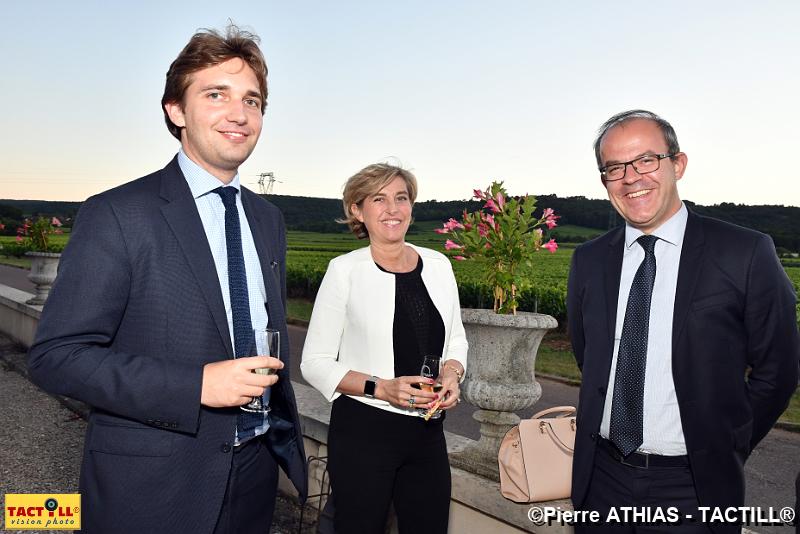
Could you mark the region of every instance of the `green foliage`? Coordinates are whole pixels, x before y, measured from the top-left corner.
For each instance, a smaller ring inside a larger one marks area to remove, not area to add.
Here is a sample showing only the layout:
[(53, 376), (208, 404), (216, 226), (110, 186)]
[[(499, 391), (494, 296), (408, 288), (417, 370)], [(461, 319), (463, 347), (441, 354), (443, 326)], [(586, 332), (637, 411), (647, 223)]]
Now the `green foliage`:
[(52, 237), (63, 233), (60, 228), (62, 224), (56, 217), (50, 218), (40, 217), (34, 221), (26, 219), (23, 224), (17, 231), (17, 253), (20, 250), (35, 252), (61, 252), (63, 247), (51, 242)]
[[(445, 249), (455, 251), (454, 260), (481, 260), (484, 274), (492, 288), (493, 308), (496, 313), (516, 313), (522, 294), (523, 282), (522, 267), (531, 265), (534, 254), (542, 248), (548, 248), (552, 253), (557, 249), (554, 239), (543, 245), (543, 231), (538, 227), (546, 225), (550, 228), (555, 227), (557, 218), (551, 209), (545, 209), (540, 217), (535, 217), (536, 198), (528, 195), (516, 198), (508, 196), (502, 182), (494, 182), (484, 191), (474, 190), (474, 197), (485, 202), (484, 208), (468, 213), (465, 209), (460, 222), (451, 217), (437, 233), (451, 236), (445, 243)], [(539, 295), (531, 297), (534, 303), (538, 302)]]
[(789, 265), (784, 261), (784, 269), (793, 285), (799, 300), (797, 303), (796, 308), (798, 327), (800, 329), (800, 264), (794, 265), (795, 264)]
[(41, 217), (35, 221), (25, 220), (22, 225), (16, 231), (16, 237), (0, 236), (0, 255), (19, 258), (24, 256), (26, 252), (33, 251), (58, 253), (62, 251), (69, 237), (61, 229), (51, 224), (51, 219)]
[[(288, 240), (287, 267), (287, 289), (289, 296), (311, 300), (315, 297), (330, 260), (342, 254), (368, 245), (368, 241), (358, 240), (348, 233), (323, 233), (288, 231), (287, 236)], [(566, 284), (573, 248), (561, 247), (553, 254), (536, 254), (529, 265), (521, 265), (517, 295), (519, 310), (544, 313), (554, 316), (562, 325), (566, 319)], [(493, 308), (493, 290), (486, 278), (481, 260), (467, 262), (452, 262), (458, 284), (462, 308)], [(430, 231), (438, 224), (431, 221), (413, 223), (421, 233), (409, 235), (409, 242), (434, 249), (441, 248), (441, 237)], [(0, 236), (0, 256), (23, 256), (27, 249), (18, 246), (14, 236)], [(796, 290), (800, 293), (800, 265), (795, 258), (784, 260), (784, 268)], [(67, 242), (69, 233), (50, 236), (50, 250), (61, 251)], [(10, 259), (2, 262), (16, 264), (27, 261)], [(800, 304), (798, 304), (798, 321), (800, 327)]]
[(69, 227), (81, 203), (76, 202), (26, 200), (8, 200), (2, 199), (0, 203), (0, 236), (15, 236), (18, 228), (24, 226), (27, 219), (33, 220), (42, 217), (48, 220), (52, 217), (57, 217)]
[[(522, 266), (519, 278), (521, 289), (517, 292), (519, 303), (518, 310), (544, 313), (554, 316), (560, 323), (566, 320), (566, 282), (573, 249), (560, 249), (554, 254), (537, 255), (530, 266)], [(317, 251), (295, 250), (296, 243), (302, 248), (307, 248), (310, 239), (314, 239), (314, 234), (293, 235), (300, 238), (297, 242), (290, 232), (287, 259), (287, 291), (290, 297), (299, 298), (314, 299), (330, 260), (342, 253), (325, 248)], [(474, 262), (454, 262), (453, 266), (459, 289), (459, 294), (462, 308), (493, 308), (493, 287), (487, 280), (481, 260)], [(354, 249), (367, 246), (367, 242), (357, 240), (349, 235)], [(318, 234), (324, 246), (332, 244), (322, 235)]]
[[(714, 217), (766, 233), (772, 237), (776, 245), (790, 251), (800, 252), (800, 207), (765, 205), (751, 206), (725, 203), (709, 206), (696, 205), (687, 200), (687, 205), (697, 213)], [(559, 227), (551, 235), (560, 243), (581, 242), (590, 237), (579, 231), (572, 231), (572, 226), (594, 229), (594, 235), (623, 223), (607, 199), (590, 199), (582, 196), (564, 197), (537, 194), (539, 205), (551, 208), (561, 216)], [(283, 213), (288, 229), (332, 233), (346, 233), (346, 226), (336, 223), (335, 219), (342, 217), (342, 204), (340, 199), (275, 195), (264, 195), (267, 199), (279, 207)], [(81, 202), (0, 199), (0, 224), (5, 224), (5, 230), (0, 230), (0, 234), (12, 235), (16, 227), (20, 225), (25, 217), (44, 216), (57, 216), (69, 227), (80, 206)], [(414, 217), (419, 222), (440, 221), (459, 216), (465, 209), (469, 212), (481, 209), (482, 203), (475, 200), (463, 200), (443, 201), (430, 200), (416, 203), (414, 207)], [(413, 225), (408, 234), (413, 236), (415, 229)], [(597, 195), (602, 194), (602, 189), (597, 189)]]
[(792, 251), (800, 251), (800, 208), (789, 206), (752, 206), (729, 203), (725, 203), (709, 206), (694, 205), (691, 201), (686, 204), (697, 213), (716, 218), (766, 233), (771, 236), (776, 246)]

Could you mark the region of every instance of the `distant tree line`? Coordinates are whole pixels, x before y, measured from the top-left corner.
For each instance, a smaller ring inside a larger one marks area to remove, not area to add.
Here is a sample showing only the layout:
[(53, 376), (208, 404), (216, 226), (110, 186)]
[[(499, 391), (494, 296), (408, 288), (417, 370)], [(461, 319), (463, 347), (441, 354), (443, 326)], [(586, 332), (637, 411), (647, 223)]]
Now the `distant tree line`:
[(22, 225), (25, 219), (32, 219), (58, 217), (65, 227), (70, 227), (82, 202), (22, 200), (6, 200), (0, 199), (0, 235), (16, 235), (18, 227)]
[[(754, 206), (726, 203), (710, 206), (701, 206), (687, 200), (687, 205), (697, 213), (714, 217), (769, 234), (773, 239), (779, 251), (800, 251), (800, 207), (765, 205)], [(283, 212), (288, 230), (293, 230), (329, 233), (346, 232), (346, 228), (335, 221), (343, 216), (342, 202), (338, 199), (277, 195), (265, 196)], [(542, 195), (538, 197), (537, 209), (552, 208), (560, 216), (559, 225), (572, 225), (595, 229), (600, 233), (621, 224), (622, 220), (607, 200), (586, 198), (582, 196), (560, 197), (553, 195)], [(0, 200), (0, 223), (6, 227), (0, 233), (13, 236), (24, 218), (57, 216), (69, 227), (77, 212), (81, 202), (21, 200)], [(414, 216), (417, 221), (445, 221), (451, 217), (459, 218), (464, 209), (471, 211), (480, 208), (480, 202), (473, 200), (442, 201), (432, 200), (417, 203), (414, 208)], [(571, 235), (567, 232), (559, 232), (558, 226), (554, 232), (556, 238), (563, 242), (579, 242), (586, 239), (586, 235)]]

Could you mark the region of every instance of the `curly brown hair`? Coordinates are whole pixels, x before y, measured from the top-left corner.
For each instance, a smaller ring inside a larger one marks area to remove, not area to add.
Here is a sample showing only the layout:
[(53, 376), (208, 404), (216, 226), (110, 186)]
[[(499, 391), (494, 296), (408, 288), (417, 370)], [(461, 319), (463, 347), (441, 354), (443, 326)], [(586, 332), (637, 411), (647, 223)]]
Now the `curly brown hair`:
[(231, 59), (240, 58), (253, 70), (258, 81), (262, 100), (261, 113), (265, 112), (268, 92), (267, 85), (267, 66), (263, 55), (258, 45), (260, 39), (257, 35), (241, 29), (233, 24), (229, 24), (226, 28), (224, 37), (219, 31), (212, 29), (201, 29), (194, 34), (167, 71), (165, 87), (161, 102), (165, 120), (170, 133), (180, 141), (181, 129), (170, 120), (165, 108), (166, 103), (179, 103), (182, 107), (185, 93), (191, 82), (191, 76), (194, 72), (223, 63)]

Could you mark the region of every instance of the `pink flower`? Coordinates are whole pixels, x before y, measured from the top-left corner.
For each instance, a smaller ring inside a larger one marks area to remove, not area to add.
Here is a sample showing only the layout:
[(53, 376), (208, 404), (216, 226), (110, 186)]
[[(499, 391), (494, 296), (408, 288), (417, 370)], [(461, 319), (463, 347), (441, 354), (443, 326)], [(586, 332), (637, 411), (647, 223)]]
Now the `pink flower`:
[(486, 244), (485, 242), (484, 248), (487, 249), (487, 250), (492, 248), (491, 244), (487, 242)]
[(5, 225), (2, 223), (0, 223), (0, 230), (4, 230), (5, 229)]
[(56, 217), (52, 217), (51, 221), (51, 225), (58, 227), (62, 226), (62, 225), (61, 221), (57, 218)]
[(23, 241), (23, 239), (21, 235), (17, 235), (16, 240), (17, 244), (18, 243)]
[(445, 249), (448, 250), (459, 250), (464, 248), (463, 246), (459, 245), (451, 240), (448, 239), (445, 243)]
[(557, 250), (558, 246), (554, 239), (549, 239), (551, 240), (547, 243), (543, 244), (542, 247), (548, 250), (552, 253), (553, 253)]
[(493, 215), (489, 214), (481, 213), (481, 216), (484, 221), (490, 228), (495, 229), (496, 229), (496, 223)]
[(438, 228), (433, 231), (439, 234), (447, 234), (449, 233), (447, 229), (445, 228)]
[(483, 223), (479, 223), (478, 226), (478, 232), (480, 237), (485, 237), (489, 234), (489, 229), (487, 225)]
[(560, 216), (556, 216), (553, 209), (547, 208), (543, 210), (542, 218), (546, 219), (545, 220), (545, 224), (551, 229), (557, 226), (556, 219), (560, 218)]
[(453, 218), (451, 218), (445, 223), (444, 224), (444, 228), (448, 230), (448, 231), (452, 231), (455, 229), (459, 229), (463, 230), (465, 228), (463, 224), (462, 224)]
[(458, 261), (463, 261), (467, 259), (466, 257), (459, 255), (455, 256), (454, 255), (454, 259)]
[(493, 199), (489, 198), (486, 202), (486, 203), (484, 207), (492, 210), (492, 212), (497, 213), (501, 211)]
[(470, 231), (473, 227), (474, 226), (470, 223), (465, 223), (465, 229), (466, 231)]
[(505, 197), (502, 192), (498, 192), (495, 198), (496, 200), (497, 205), (501, 211), (503, 209), (506, 201)]
[(537, 234), (537, 238), (538, 236), (540, 239), (543, 234), (543, 230), (539, 228), (538, 228), (533, 231)]

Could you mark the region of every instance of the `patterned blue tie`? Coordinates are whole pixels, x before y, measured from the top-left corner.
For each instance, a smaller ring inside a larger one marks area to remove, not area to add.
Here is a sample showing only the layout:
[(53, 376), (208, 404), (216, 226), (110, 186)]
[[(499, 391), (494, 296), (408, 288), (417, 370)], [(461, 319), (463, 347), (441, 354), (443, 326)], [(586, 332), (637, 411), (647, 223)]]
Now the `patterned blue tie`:
[[(245, 266), (242, 244), (240, 221), (236, 203), (237, 187), (219, 187), (213, 191), (219, 194), (225, 207), (225, 223), (228, 270), (229, 290), (232, 313), (234, 340), (234, 357), (250, 356), (255, 354), (253, 350), (255, 343), (252, 326)], [(240, 410), (237, 423), (237, 433), (240, 443), (256, 434), (254, 430), (264, 422), (264, 415), (257, 413), (252, 413)]]
[(623, 455), (627, 456), (641, 446), (643, 439), (643, 402), (651, 300), (656, 273), (656, 259), (654, 253), (655, 244), (658, 238), (652, 235), (643, 235), (636, 240), (644, 250), (645, 256), (636, 273), (629, 294), (618, 354), (613, 396), (609, 437)]

